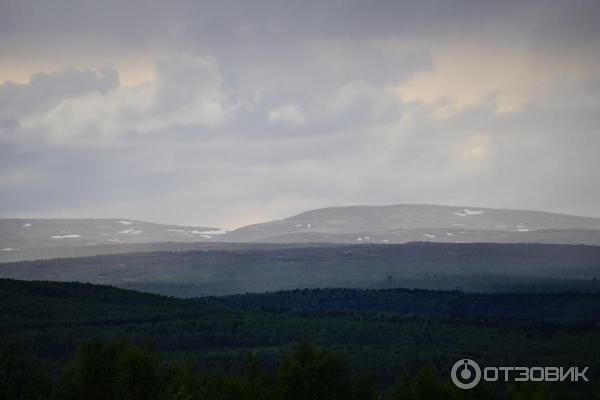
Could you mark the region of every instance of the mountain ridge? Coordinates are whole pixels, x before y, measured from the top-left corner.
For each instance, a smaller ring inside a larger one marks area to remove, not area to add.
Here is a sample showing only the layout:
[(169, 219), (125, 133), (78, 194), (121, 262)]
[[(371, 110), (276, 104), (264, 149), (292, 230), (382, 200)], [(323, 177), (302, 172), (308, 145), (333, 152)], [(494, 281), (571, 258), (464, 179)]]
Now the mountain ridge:
[(532, 210), (504, 209), (469, 206), (452, 206), (429, 204), (391, 204), (387, 205), (358, 205), (327, 207), (304, 211), (286, 218), (248, 225), (231, 231), (226, 231), (218, 228), (161, 224), (132, 219), (106, 218), (52, 218), (36, 219), (20, 218), (0, 219), (0, 262), (14, 261), (44, 257), (45, 252), (55, 255), (73, 256), (81, 253), (72, 248), (96, 248), (100, 254), (120, 252), (119, 247), (135, 244), (170, 243), (336, 243), (350, 244), (371, 243), (403, 243), (423, 241), (450, 243), (546, 243), (600, 245), (600, 218), (588, 217)]
[[(441, 229), (522, 232), (557, 229), (600, 230), (600, 219), (541, 211), (487, 208), (483, 207), (410, 204), (398, 204), (394, 205), (373, 206), (367, 205), (332, 207), (309, 210), (287, 218), (250, 225), (229, 232), (228, 239), (243, 241), (264, 240), (268, 238), (276, 239), (281, 235), (315, 232), (327, 234), (390, 233), (397, 231), (420, 229)], [(419, 240), (436, 239), (425, 234), (421, 237), (414, 237), (409, 240)], [(449, 232), (450, 236), (457, 234)]]

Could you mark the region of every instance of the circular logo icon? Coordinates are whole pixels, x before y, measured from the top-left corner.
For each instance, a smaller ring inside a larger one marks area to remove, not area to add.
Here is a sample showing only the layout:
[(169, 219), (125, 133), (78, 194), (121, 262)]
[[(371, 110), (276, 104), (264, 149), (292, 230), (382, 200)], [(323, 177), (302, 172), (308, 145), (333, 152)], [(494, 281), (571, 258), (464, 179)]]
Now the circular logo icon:
[(481, 378), (481, 370), (479, 366), (475, 361), (468, 359), (461, 359), (454, 364), (451, 370), (451, 378), (453, 383), (458, 387), (462, 389), (470, 389), (475, 387), (479, 382)]

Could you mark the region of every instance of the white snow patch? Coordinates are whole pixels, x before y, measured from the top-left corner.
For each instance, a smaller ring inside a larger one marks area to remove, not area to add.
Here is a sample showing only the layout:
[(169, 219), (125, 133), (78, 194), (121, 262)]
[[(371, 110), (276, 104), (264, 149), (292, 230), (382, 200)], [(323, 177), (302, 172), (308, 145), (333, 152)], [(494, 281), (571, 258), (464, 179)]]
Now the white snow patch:
[(201, 235), (201, 237), (209, 239), (213, 237), (209, 235)]
[(143, 232), (142, 230), (128, 229), (120, 232), (120, 233), (125, 234), (139, 234)]
[(382, 242), (385, 243), (389, 243), (389, 240), (387, 239), (383, 239)]
[(296, 224), (293, 226), (297, 227), (301, 227), (304, 225), (302, 224)]
[(362, 236), (361, 238), (358, 238), (355, 240), (359, 241), (363, 241), (363, 240)]
[(55, 239), (76, 238), (82, 237), (80, 236), (82, 235), (74, 234), (68, 234), (66, 235), (53, 235), (52, 238)]
[(199, 231), (195, 230), (191, 231), (190, 233), (194, 234), (207, 235), (217, 235), (226, 234), (227, 232), (228, 231), (218, 229), (216, 230)]
[(449, 236), (454, 236), (454, 233), (446, 232), (446, 235)]
[(12, 251), (16, 251), (16, 249), (12, 248), (5, 248), (1, 249), (1, 251), (8, 252)]
[(311, 224), (307, 224), (307, 226), (306, 224), (307, 228), (311, 228)]
[(435, 235), (429, 234), (425, 234), (423, 235), (429, 238), (435, 238)]
[(526, 228), (520, 228), (519, 227), (518, 232), (527, 232), (530, 230)]
[(24, 228), (28, 228), (32, 227), (32, 224), (31, 223), (27, 223), (21, 226)]
[(185, 233), (185, 230), (181, 229), (167, 229), (168, 232), (172, 232)]
[(453, 212), (453, 214), (464, 217), (467, 216), (477, 215), (481, 215), (485, 213), (487, 211), (481, 210), (475, 210), (463, 209), (463, 211), (461, 212), (459, 211)]
[(116, 238), (112, 238), (114, 239), (108, 239), (109, 242), (120, 242), (120, 239)]
[(121, 221), (117, 221), (117, 223), (125, 225), (131, 225), (132, 223), (131, 221), (123, 220), (119, 220)]
[(372, 239), (371, 238), (370, 236), (364, 236), (363, 239), (368, 240)]

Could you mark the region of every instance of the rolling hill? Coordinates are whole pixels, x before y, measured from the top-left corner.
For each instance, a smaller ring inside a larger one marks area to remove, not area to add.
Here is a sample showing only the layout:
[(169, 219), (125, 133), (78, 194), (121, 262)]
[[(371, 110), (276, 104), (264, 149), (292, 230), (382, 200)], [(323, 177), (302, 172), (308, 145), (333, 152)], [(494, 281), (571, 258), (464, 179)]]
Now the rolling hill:
[[(447, 376), (449, 368), (458, 358), (466, 356), (493, 365), (585, 365), (590, 367), (590, 380), (598, 380), (600, 342), (599, 327), (600, 309), (597, 295), (568, 293), (554, 294), (471, 294), (458, 292), (420, 291), (401, 289), (372, 291), (339, 289), (298, 291), (199, 299), (177, 299), (89, 284), (48, 282), (28, 282), (0, 279), (0, 344), (8, 337), (18, 337), (56, 373), (62, 370), (80, 342), (87, 339), (99, 339), (106, 342), (126, 338), (136, 343), (148, 343), (148, 338), (171, 360), (188, 360), (200, 371), (243, 372), (247, 353), (252, 352), (267, 368), (276, 369), (277, 359), (301, 339), (343, 351), (360, 371), (375, 375), (381, 384), (392, 383), (403, 372), (409, 372), (428, 363), (434, 365), (443, 376)], [(593, 386), (580, 387), (591, 391)]]
[(73, 281), (97, 283), (180, 297), (190, 297), (311, 288), (385, 288), (398, 287), (473, 291), (478, 292), (505, 292), (600, 291), (600, 247), (576, 245), (408, 243), (410, 244), (376, 245), (300, 245), (248, 244), (207, 245), (201, 250), (138, 253), (17, 262), (0, 264), (0, 277), (29, 280)]
[(204, 242), (226, 232), (217, 228), (170, 225), (166, 225), (127, 219), (0, 219), (0, 262), (24, 259), (31, 259), (73, 255), (77, 256), (84, 248), (90, 249), (91, 254), (108, 254), (119, 251), (119, 247), (134, 244), (164, 242)]
[(298, 242), (377, 243), (403, 243), (415, 241), (447, 242), (451, 243), (482, 242), (515, 243), (523, 242), (585, 244), (600, 244), (600, 219), (574, 216), (536, 211), (496, 209), (473, 207), (454, 207), (435, 205), (392, 205), (390, 206), (354, 206), (326, 208), (308, 211), (286, 219), (247, 226), (230, 232), (225, 238), (230, 241)]
[(334, 207), (312, 210), (284, 219), (246, 226), (229, 232), (217, 228), (168, 225), (125, 219), (0, 219), (0, 262), (138, 252), (204, 249), (204, 244), (229, 243), (292, 243), (387, 244), (416, 242), (465, 243), (532, 243), (600, 245), (600, 219), (535, 211), (495, 209), (475, 207), (457, 207), (434, 205), (393, 205), (389, 206), (358, 206)]

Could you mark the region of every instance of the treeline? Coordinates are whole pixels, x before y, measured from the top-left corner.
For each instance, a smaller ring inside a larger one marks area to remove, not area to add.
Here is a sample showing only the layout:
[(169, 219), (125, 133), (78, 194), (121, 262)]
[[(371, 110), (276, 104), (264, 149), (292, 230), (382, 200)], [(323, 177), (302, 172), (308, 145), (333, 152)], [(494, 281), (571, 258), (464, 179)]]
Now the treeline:
[(183, 361), (166, 361), (150, 342), (134, 345), (124, 340), (106, 343), (96, 340), (82, 342), (65, 368), (59, 374), (45, 369), (40, 362), (27, 352), (21, 342), (9, 340), (0, 345), (0, 400), (163, 400), (320, 400), (394, 400), (515, 399), (557, 400), (582, 398), (582, 394), (565, 385), (549, 386), (540, 383), (500, 386), (481, 384), (474, 389), (466, 391), (458, 389), (447, 378), (438, 376), (431, 366), (424, 366), (411, 375), (402, 374), (391, 387), (381, 388), (373, 376), (355, 372), (344, 354), (327, 349), (319, 349), (304, 341), (299, 342), (291, 351), (282, 355), (275, 370), (266, 371), (252, 353), (247, 355), (243, 372), (238, 374), (204, 371), (194, 368), (191, 363)]

